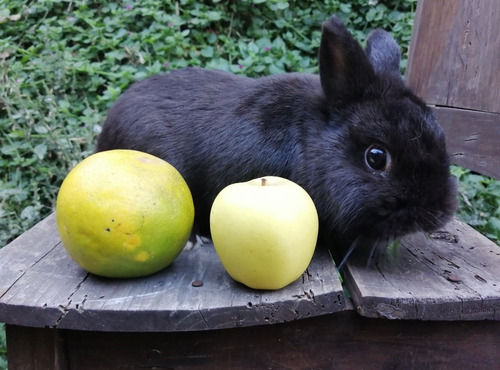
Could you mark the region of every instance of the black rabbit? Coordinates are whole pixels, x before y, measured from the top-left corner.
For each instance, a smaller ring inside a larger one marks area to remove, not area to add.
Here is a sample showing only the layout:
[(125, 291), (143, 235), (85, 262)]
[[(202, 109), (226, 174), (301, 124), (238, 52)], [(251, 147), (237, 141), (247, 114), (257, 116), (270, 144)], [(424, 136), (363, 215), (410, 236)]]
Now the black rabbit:
[(334, 16), (323, 24), (319, 58), (320, 76), (294, 73), (251, 79), (220, 71), (188, 68), (154, 76), (132, 85), (110, 110), (97, 144), (98, 151), (120, 148), (134, 149), (150, 153), (166, 160), (178, 169), (188, 183), (195, 201), (196, 222), (202, 233), (208, 233), (209, 212), (215, 196), (226, 185), (268, 175), (285, 177), (299, 184), (307, 190), (316, 204), (323, 234), (330, 235), (333, 249), (345, 254), (349, 248), (370, 251), (408, 233), (436, 230), (451, 218), (456, 208), (456, 185), (450, 173), (444, 135), (429, 108), (406, 87), (399, 73), (400, 50), (393, 38), (386, 31), (376, 30), (369, 37), (364, 51), (340, 20)]

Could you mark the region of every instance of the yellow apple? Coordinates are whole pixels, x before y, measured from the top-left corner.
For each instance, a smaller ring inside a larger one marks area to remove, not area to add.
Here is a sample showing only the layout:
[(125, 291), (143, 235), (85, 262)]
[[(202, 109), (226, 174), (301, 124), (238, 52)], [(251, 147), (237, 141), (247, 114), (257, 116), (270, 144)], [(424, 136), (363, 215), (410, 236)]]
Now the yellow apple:
[(269, 176), (245, 182), (232, 184), (224, 188), (217, 196), (212, 206), (210, 217), (210, 225), (213, 242), (217, 253), (225, 269), (232, 278), (252, 288), (272, 290), (282, 288), (299, 278), (311, 261), (317, 241), (319, 221), (315, 205), (306, 191), (296, 183), (280, 177)]

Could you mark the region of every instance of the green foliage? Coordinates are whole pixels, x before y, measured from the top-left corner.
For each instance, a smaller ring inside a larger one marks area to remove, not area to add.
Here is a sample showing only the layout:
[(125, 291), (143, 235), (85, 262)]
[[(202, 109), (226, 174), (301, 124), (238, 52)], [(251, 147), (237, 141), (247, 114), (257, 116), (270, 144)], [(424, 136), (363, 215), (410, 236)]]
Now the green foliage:
[(251, 0), (229, 1), (161, 1), (157, 0), (105, 2), (93, 1), (0, 1), (0, 247), (53, 211), (58, 188), (69, 169), (93, 151), (96, 137), (109, 107), (131, 82), (155, 74), (186, 66), (200, 66), (253, 76), (294, 71), (316, 72), (321, 23), (332, 13), (339, 14), (361, 42), (372, 27), (382, 27), (392, 31), (406, 53), (411, 31), (416, 0), (394, 1), (368, 1), (340, 2), (335, 0), (317, 1)]
[(4, 325), (3, 323), (0, 323), (0, 370), (7, 369), (7, 357), (6, 352), (7, 354), (6, 335)]
[(500, 244), (500, 181), (495, 180), (487, 177), (472, 173), (468, 170), (454, 165), (451, 172), (459, 179), (459, 196), (460, 206), (457, 216), (465, 222), (480, 231), (498, 244)]

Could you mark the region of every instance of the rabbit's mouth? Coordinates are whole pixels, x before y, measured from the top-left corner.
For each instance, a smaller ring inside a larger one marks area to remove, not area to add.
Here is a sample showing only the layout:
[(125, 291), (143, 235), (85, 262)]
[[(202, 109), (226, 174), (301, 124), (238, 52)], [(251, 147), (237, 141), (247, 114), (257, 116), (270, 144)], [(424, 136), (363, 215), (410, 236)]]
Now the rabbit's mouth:
[(392, 230), (389, 232), (380, 232), (380, 230), (389, 230), (387, 229), (380, 229), (377, 227), (366, 231), (351, 239), (352, 241), (344, 243), (343, 247), (344, 253), (340, 255), (341, 261), (337, 268), (341, 270), (350, 257), (354, 253), (358, 256), (362, 255), (364, 260), (366, 258), (366, 266), (368, 266), (375, 260), (376, 260), (379, 254), (384, 253), (388, 246), (396, 240), (397, 240), (402, 236), (407, 234), (405, 233), (399, 233)]
[(376, 258), (379, 255), (384, 253), (388, 247), (398, 242), (404, 236), (419, 232), (429, 233), (437, 231), (447, 223), (453, 216), (456, 209), (456, 200), (452, 196), (445, 207), (439, 207), (432, 209), (431, 207), (411, 209), (407, 208), (388, 214), (383, 215), (379, 214), (375, 217), (376, 221), (359, 224), (356, 231), (351, 232), (349, 236), (343, 238), (344, 241), (341, 246), (345, 252), (340, 256), (342, 259), (338, 267), (340, 269), (344, 266), (351, 254), (355, 253), (366, 258), (366, 266), (370, 265)]

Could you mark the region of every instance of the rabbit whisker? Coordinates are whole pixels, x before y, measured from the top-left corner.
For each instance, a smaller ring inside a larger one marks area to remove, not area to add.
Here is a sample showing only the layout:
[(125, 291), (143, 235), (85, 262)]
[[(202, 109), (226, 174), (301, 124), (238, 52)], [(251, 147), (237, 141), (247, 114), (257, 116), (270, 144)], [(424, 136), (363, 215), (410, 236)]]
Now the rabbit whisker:
[(378, 256), (379, 254), (380, 247), (382, 243), (378, 240), (379, 241), (375, 242), (371, 248), (366, 264), (366, 268), (367, 267), (371, 264), (373, 256), (375, 255)]
[(348, 250), (343, 258), (341, 262), (338, 266), (338, 270), (340, 271), (344, 266), (347, 261), (347, 260), (352, 253), (357, 247), (359, 243), (359, 239), (360, 239), (358, 236), (350, 246)]

